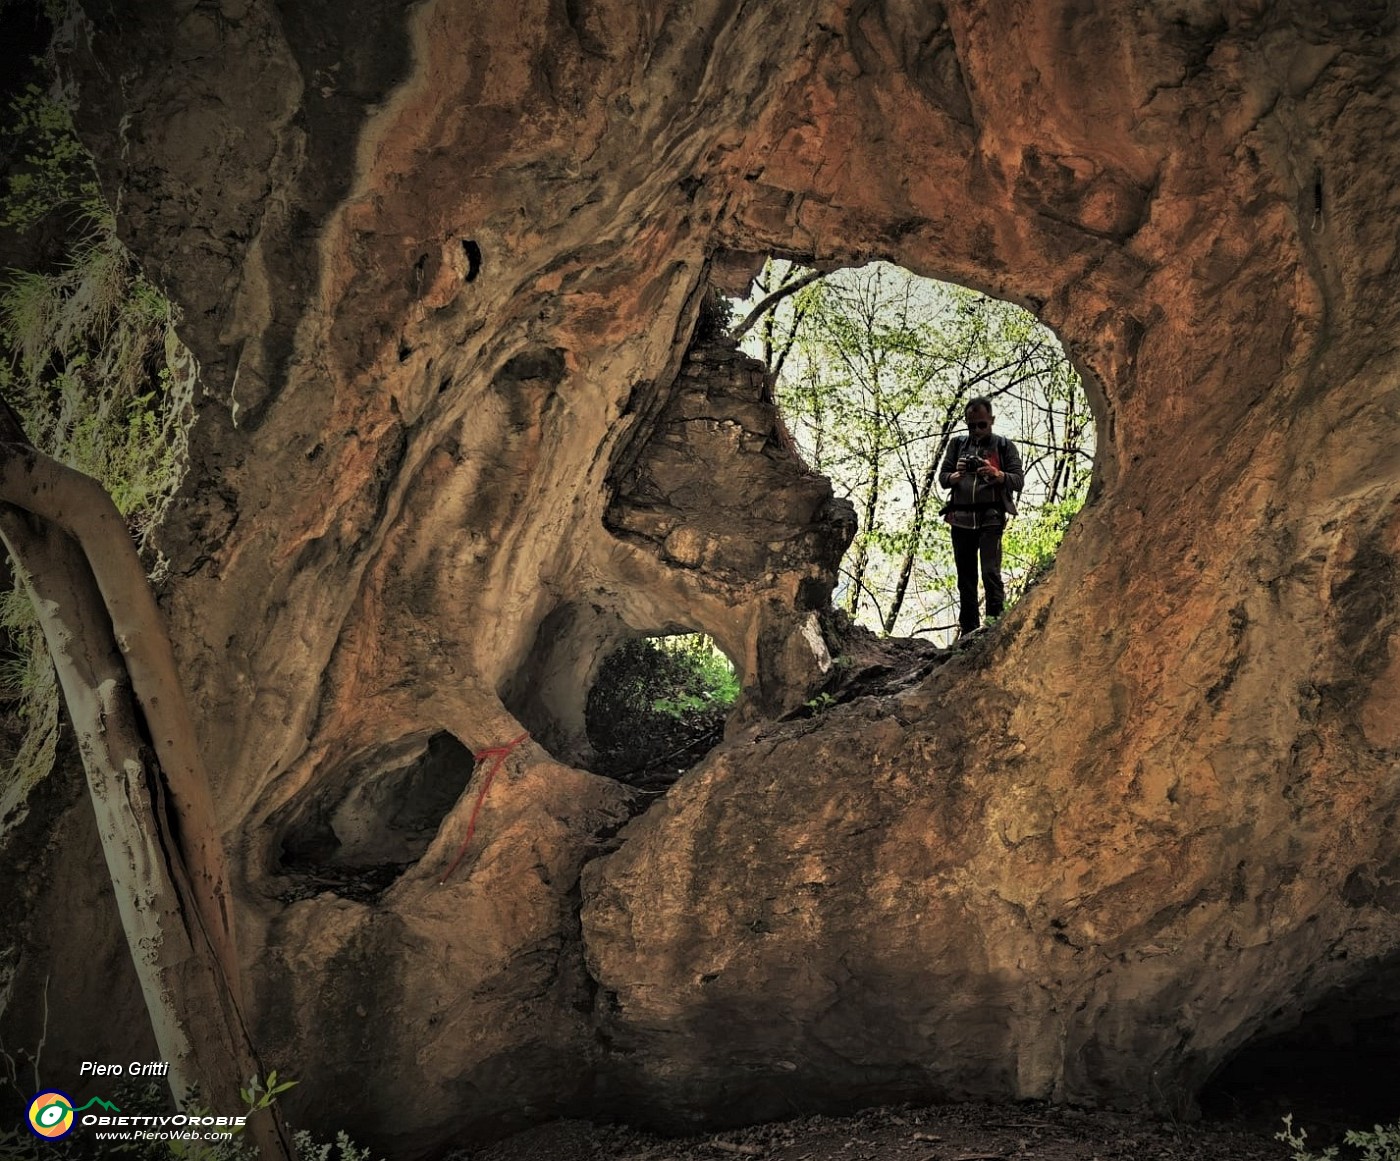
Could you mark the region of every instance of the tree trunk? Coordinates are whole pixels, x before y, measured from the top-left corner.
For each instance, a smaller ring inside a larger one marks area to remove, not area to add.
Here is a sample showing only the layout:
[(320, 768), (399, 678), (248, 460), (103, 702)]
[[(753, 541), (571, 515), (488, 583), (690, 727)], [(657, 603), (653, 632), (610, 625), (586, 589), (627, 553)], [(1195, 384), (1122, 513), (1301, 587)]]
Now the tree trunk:
[(870, 557), (869, 543), (866, 537), (871, 533), (877, 517), (881, 483), (881, 469), (878, 460), (872, 456), (867, 484), (867, 490), (862, 507), (862, 522), (854, 559), (848, 571), (850, 586), (847, 602), (847, 611), (853, 616), (857, 613), (864, 588), (864, 580)]
[(892, 634), (906, 595), (926, 524), (928, 509), (952, 432), (962, 409), (962, 402), (967, 390), (965, 386), (960, 390), (944, 420), (934, 445), (935, 453), (927, 465), (916, 492), (911, 518), (909, 547), (904, 554), (890, 607), (887, 611), (883, 627), (886, 635)]
[[(901, 559), (900, 570), (889, 606), (886, 610), (882, 627), (886, 636), (893, 634), (906, 596), (926, 523), (929, 504), (939, 472), (940, 461), (936, 456), (927, 466), (913, 501), (908, 533), (909, 544)], [(941, 455), (942, 443), (938, 449)]]
[[(731, 332), (733, 339), (740, 340), (761, 319), (767, 316), (771, 317), (777, 306), (786, 299), (798, 293), (807, 286), (825, 276), (825, 271), (808, 271), (794, 278), (790, 278), (777, 288), (767, 294), (751, 309), (749, 313)], [(765, 345), (765, 360), (771, 368), (773, 364), (771, 349), (771, 338)]]
[[(117, 907), (174, 1098), (183, 1106), (190, 1091), (198, 1092), (197, 1104), (220, 1116), (243, 1112), (240, 1089), (262, 1071), (249, 1041), (235, 987), (237, 974), (219, 845), (206, 790), (200, 786), (197, 754), (180, 691), (140, 564), (114, 506), (96, 482), (47, 460), (29, 446), (0, 443), (0, 540), (19, 568), (45, 635), (77, 738)], [(248, 1130), (263, 1158), (294, 1158), (289, 1136), (276, 1107), (251, 1118)], [(178, 778), (169, 777), (154, 748), (174, 757)], [(137, 695), (131, 674), (140, 673), (146, 696)]]

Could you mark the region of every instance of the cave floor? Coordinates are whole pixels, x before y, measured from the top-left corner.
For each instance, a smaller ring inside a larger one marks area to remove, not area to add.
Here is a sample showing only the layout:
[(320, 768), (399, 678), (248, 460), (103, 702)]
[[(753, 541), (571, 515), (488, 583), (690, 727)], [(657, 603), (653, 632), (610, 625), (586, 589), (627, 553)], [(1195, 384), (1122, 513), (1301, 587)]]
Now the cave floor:
[(770, 1161), (1174, 1161), (1285, 1161), (1291, 1153), (1263, 1127), (1234, 1130), (1217, 1125), (1162, 1123), (1128, 1115), (1032, 1104), (1016, 1105), (955, 1104), (929, 1107), (876, 1108), (846, 1117), (815, 1116), (684, 1138), (661, 1137), (618, 1126), (602, 1127), (579, 1121), (565, 1121), (535, 1128), (478, 1151), (452, 1153), (453, 1161), (739, 1161), (745, 1157)]

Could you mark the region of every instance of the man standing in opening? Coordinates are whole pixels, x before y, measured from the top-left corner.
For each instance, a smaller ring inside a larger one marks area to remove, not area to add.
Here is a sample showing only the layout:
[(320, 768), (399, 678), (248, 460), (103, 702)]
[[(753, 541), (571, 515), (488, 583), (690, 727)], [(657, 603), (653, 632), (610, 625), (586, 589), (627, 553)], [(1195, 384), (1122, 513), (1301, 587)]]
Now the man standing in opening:
[(994, 420), (990, 399), (981, 396), (971, 399), (964, 408), (968, 434), (955, 436), (949, 443), (939, 476), (940, 486), (951, 489), (950, 500), (943, 513), (951, 529), (960, 603), (959, 622), (962, 638), (976, 631), (980, 624), (978, 600), (978, 565), (986, 595), (986, 617), (999, 618), (1005, 606), (1005, 591), (1001, 573), (1001, 543), (1007, 515), (1016, 513), (1013, 495), (1023, 487), (1023, 466), (1018, 450), (1008, 438), (991, 433)]

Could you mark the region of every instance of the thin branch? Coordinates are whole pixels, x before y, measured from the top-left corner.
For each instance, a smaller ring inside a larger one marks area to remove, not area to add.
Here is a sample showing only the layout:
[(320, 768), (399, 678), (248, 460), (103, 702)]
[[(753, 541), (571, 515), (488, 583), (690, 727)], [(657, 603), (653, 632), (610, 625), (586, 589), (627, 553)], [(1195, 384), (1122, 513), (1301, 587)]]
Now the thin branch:
[(809, 271), (804, 275), (790, 282), (784, 284), (764, 297), (749, 313), (731, 333), (736, 341), (742, 338), (764, 315), (785, 299), (793, 295), (810, 284), (825, 276), (825, 271)]

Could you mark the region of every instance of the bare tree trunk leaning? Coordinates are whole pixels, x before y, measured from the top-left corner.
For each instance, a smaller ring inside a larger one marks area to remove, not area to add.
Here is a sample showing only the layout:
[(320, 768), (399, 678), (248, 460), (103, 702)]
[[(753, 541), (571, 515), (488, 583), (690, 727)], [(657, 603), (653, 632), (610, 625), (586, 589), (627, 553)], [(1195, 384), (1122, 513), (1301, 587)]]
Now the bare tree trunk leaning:
[[(170, 649), (142, 569), (114, 504), (96, 481), (54, 462), (26, 444), (0, 443), (0, 540), (18, 567), (39, 617), (76, 733), (116, 901), (173, 1095), (182, 1105), (193, 1088), (201, 1104), (221, 1116), (241, 1110), (240, 1088), (261, 1072), (241, 1011), (223, 860), (212, 808)], [(249, 1120), (248, 1131), (262, 1158), (294, 1158), (289, 1133), (275, 1107)], [(0, 410), (0, 435), (17, 435), (12, 418)]]

